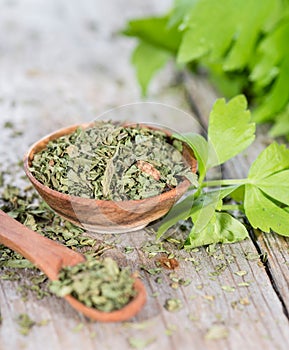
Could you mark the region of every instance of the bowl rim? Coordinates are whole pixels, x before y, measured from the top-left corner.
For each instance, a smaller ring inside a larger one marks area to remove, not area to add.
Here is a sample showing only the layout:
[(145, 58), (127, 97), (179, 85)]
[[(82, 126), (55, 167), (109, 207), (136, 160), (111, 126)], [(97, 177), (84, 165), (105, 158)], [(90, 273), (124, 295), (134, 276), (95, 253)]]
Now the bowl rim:
[[(112, 200), (101, 199), (80, 197), (60, 192), (49, 187), (43, 184), (38, 180), (35, 177), (31, 172), (29, 168), (29, 164), (32, 160), (35, 154), (36, 154), (35, 149), (39, 147), (42, 142), (45, 146), (51, 141), (56, 139), (62, 136), (71, 134), (78, 128), (80, 127), (84, 129), (88, 128), (94, 124), (94, 122), (85, 123), (75, 124), (58, 129), (48, 134), (32, 144), (27, 151), (24, 156), (23, 163), (25, 173), (32, 183), (34, 186), (34, 184), (48, 194), (64, 199), (68, 200), (72, 200), (76, 203), (85, 201), (97, 204), (120, 203), (129, 204), (144, 203), (150, 200), (162, 199), (164, 200), (168, 197), (175, 196), (174, 192), (182, 191), (190, 186), (190, 181), (185, 178), (175, 187), (165, 192), (163, 192), (157, 195), (141, 199), (133, 199), (116, 201)], [(130, 125), (138, 125), (141, 127), (153, 128), (148, 125), (143, 123), (130, 123)], [(155, 128), (153, 129), (161, 131), (171, 137), (171, 133), (167, 130), (160, 128)], [(197, 161), (193, 153), (191, 155), (197, 166)], [(191, 166), (191, 172), (196, 173), (197, 169), (195, 166), (194, 170)], [(42, 150), (46, 147), (41, 147)], [(126, 123), (122, 123), (125, 125)]]

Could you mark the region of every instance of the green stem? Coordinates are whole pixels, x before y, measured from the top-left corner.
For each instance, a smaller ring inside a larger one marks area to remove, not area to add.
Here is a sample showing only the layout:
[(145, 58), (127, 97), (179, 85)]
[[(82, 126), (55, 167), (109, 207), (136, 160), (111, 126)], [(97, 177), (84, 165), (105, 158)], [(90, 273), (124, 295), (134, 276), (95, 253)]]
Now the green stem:
[(240, 210), (241, 206), (242, 205), (235, 204), (231, 204), (233, 205), (226, 204), (228, 205), (223, 205), (222, 208), (222, 210), (229, 211)]
[(248, 183), (248, 179), (246, 178), (244, 179), (228, 179), (218, 180), (214, 180), (203, 182), (201, 186), (204, 187), (214, 187), (221, 186), (238, 185), (242, 185)]

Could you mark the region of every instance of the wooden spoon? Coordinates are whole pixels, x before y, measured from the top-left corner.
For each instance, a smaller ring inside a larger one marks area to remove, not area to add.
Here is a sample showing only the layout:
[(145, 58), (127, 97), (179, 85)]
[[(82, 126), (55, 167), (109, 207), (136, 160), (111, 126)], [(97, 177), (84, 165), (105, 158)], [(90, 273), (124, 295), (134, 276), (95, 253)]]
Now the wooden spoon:
[[(9, 248), (19, 253), (35, 265), (47, 275), (50, 280), (57, 280), (60, 269), (65, 266), (72, 266), (85, 261), (85, 257), (81, 254), (76, 252), (29, 229), (0, 210), (0, 242)], [(71, 306), (91, 319), (103, 322), (115, 322), (127, 320), (139, 312), (145, 303), (146, 299), (146, 291), (144, 286), (140, 279), (135, 278), (134, 287), (137, 293), (133, 300), (121, 309), (110, 312), (105, 312), (92, 308), (86, 306), (70, 295), (64, 297), (71, 305)]]

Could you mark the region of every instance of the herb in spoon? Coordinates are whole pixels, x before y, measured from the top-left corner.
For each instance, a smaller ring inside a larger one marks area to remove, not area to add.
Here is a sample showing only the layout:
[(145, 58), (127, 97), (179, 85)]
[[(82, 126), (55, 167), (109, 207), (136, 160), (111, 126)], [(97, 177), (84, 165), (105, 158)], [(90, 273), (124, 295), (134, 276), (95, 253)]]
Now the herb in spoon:
[[(86, 260), (83, 255), (72, 250), (29, 229), (12, 218), (0, 210), (0, 243), (13, 250), (18, 252), (44, 272), (51, 281), (58, 281), (64, 271), (69, 267), (73, 267), (82, 269)], [(97, 303), (90, 304), (92, 307), (85, 305), (83, 302), (76, 299), (77, 294), (73, 294), (71, 289), (71, 294), (64, 295), (64, 298), (77, 310), (93, 320), (104, 322), (116, 322), (126, 320), (136, 315), (141, 309), (145, 303), (146, 299), (146, 292), (143, 284), (138, 278), (133, 278), (133, 282), (131, 286), (132, 278), (130, 275), (127, 281), (134, 291), (127, 299), (127, 303), (123, 302), (118, 305), (119, 309), (111, 308), (107, 311), (94, 308), (93, 306), (97, 306)], [(115, 268), (116, 265), (112, 264), (109, 268)]]

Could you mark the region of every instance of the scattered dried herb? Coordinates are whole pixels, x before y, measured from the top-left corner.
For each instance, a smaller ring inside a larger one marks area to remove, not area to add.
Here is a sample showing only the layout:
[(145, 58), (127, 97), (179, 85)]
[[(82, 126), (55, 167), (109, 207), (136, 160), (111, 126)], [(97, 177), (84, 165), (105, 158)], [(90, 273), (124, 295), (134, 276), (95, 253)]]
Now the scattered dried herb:
[(80, 332), (84, 327), (84, 324), (83, 323), (79, 323), (71, 330), (75, 333), (76, 333)]
[(203, 298), (208, 301), (212, 303), (213, 301), (214, 303), (215, 297), (214, 295), (213, 295), (204, 295)]
[(171, 312), (179, 311), (183, 306), (183, 305), (180, 299), (176, 298), (170, 298), (165, 301), (165, 306), (164, 304), (165, 309)]
[(169, 325), (165, 331), (165, 334), (168, 336), (172, 336), (174, 332), (178, 331), (177, 330), (177, 326), (175, 325)]
[(132, 322), (124, 322), (123, 325), (124, 328), (128, 328), (136, 330), (144, 330), (148, 328), (153, 327), (155, 325), (155, 321), (150, 320), (146, 320), (141, 322), (136, 323)]
[(39, 181), (45, 185), (60, 192), (81, 197), (114, 200), (141, 199), (157, 195), (177, 186), (186, 176), (193, 184), (197, 184), (196, 177), (185, 163), (182, 155), (174, 145), (173, 139), (161, 131), (140, 127), (126, 127), (109, 122), (99, 121), (89, 128), (85, 129), (79, 128), (70, 135), (63, 136), (55, 140), (50, 141), (45, 149), (35, 155), (30, 170)]
[(157, 265), (158, 265), (164, 268), (171, 270), (173, 270), (179, 267), (179, 262), (174, 258), (170, 258), (166, 256), (162, 256), (157, 259)]
[(149, 268), (145, 265), (140, 265), (140, 269), (145, 271), (151, 275), (155, 275), (160, 273), (162, 272), (162, 268), (157, 267), (155, 268)]
[(146, 241), (141, 248), (142, 251), (146, 254), (148, 258), (151, 258), (155, 256), (159, 253), (164, 253), (169, 254), (168, 250), (164, 247), (164, 242)]
[(199, 320), (199, 317), (191, 313), (187, 315), (189, 316), (188, 317), (190, 321), (195, 322)]
[(127, 246), (123, 248), (125, 249), (124, 250), (125, 254), (129, 254), (133, 252), (134, 251), (134, 247), (128, 246)]
[(245, 253), (245, 258), (250, 261), (258, 260), (260, 259), (260, 255), (259, 254), (255, 252), (249, 252), (251, 251)]
[(213, 325), (207, 332), (205, 335), (205, 339), (208, 340), (214, 340), (223, 339), (228, 337), (229, 333), (228, 329), (225, 326), (221, 325)]
[(8, 129), (12, 129), (14, 126), (14, 124), (10, 121), (8, 121), (4, 123), (3, 127)]
[(156, 341), (156, 339), (157, 338), (153, 337), (147, 339), (143, 339), (134, 337), (132, 337), (128, 339), (129, 344), (132, 348), (137, 349), (143, 349), (147, 347), (149, 345)]
[(248, 282), (242, 282), (237, 284), (239, 285), (237, 286), (242, 287), (249, 287), (250, 285), (250, 283)]
[(227, 292), (234, 292), (235, 291), (235, 287), (227, 285), (225, 285), (221, 286), (222, 289)]
[(227, 266), (226, 264), (222, 263), (221, 264), (217, 264), (215, 267), (215, 271), (209, 273), (209, 276), (218, 276), (223, 272), (226, 270)]
[(185, 279), (179, 276), (174, 273), (170, 273), (169, 275), (169, 279), (173, 282), (174, 287), (176, 288), (180, 286), (187, 286), (192, 282), (191, 279), (187, 278)]
[(246, 305), (246, 306), (250, 304), (250, 302), (248, 298), (249, 297), (243, 297), (245, 298), (241, 298), (239, 301), (240, 304), (242, 305)]
[(48, 324), (49, 320), (45, 319), (41, 320), (42, 321), (37, 322), (31, 319), (29, 315), (25, 313), (21, 314), (20, 313), (16, 319), (16, 321), (20, 328), (19, 327), (19, 332), (23, 335), (28, 335), (31, 330), (34, 326), (45, 326)]
[(23, 313), (24, 314), (19, 314), (16, 320), (16, 321), (20, 328), (19, 331), (22, 335), (28, 335), (31, 330), (36, 324), (36, 322), (30, 318), (31, 317), (27, 314)]
[(241, 277), (246, 275), (247, 273), (247, 271), (243, 270), (238, 271), (234, 272), (235, 274)]
[(130, 271), (126, 268), (120, 269), (118, 265), (113, 259), (107, 257), (101, 260), (89, 258), (84, 262), (76, 265), (62, 268), (59, 274), (59, 280), (52, 281), (50, 285), (50, 291), (61, 297), (70, 294), (77, 299), (89, 307), (95, 308), (104, 312), (108, 312), (123, 308), (135, 295), (135, 291), (133, 287), (134, 280), (131, 276)]

